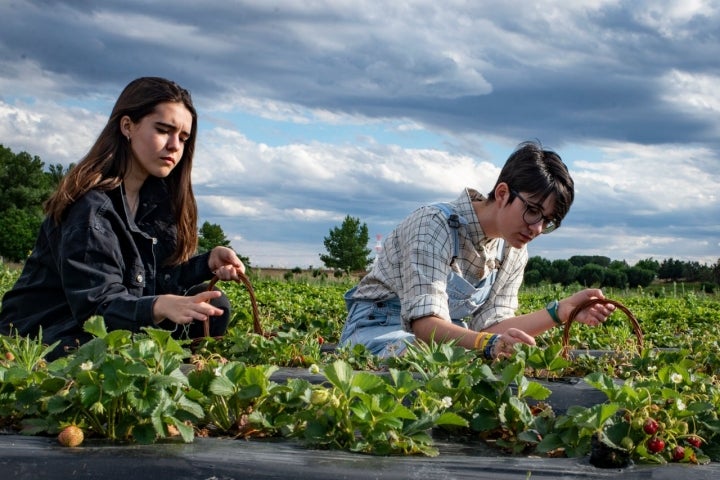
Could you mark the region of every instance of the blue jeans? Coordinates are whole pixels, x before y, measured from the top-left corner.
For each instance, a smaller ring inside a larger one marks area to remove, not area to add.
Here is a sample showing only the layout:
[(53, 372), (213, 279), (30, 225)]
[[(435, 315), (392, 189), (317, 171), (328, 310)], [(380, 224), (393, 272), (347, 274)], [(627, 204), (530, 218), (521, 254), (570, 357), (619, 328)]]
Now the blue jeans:
[[(348, 310), (348, 316), (340, 338), (340, 346), (350, 346), (356, 344), (363, 344), (369, 352), (383, 358), (402, 355), (409, 344), (414, 342), (415, 335), (404, 330), (402, 326), (400, 300), (396, 297), (384, 301), (356, 300), (351, 298), (357, 287), (355, 287), (349, 291), (344, 296)], [(467, 328), (465, 322), (458, 320), (453, 320), (454, 323)]]

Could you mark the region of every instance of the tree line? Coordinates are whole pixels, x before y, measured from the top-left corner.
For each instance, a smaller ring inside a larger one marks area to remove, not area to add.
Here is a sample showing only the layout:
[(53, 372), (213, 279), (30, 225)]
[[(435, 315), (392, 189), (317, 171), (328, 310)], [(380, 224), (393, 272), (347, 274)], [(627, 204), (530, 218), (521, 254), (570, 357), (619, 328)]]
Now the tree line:
[(612, 260), (604, 256), (574, 256), (566, 260), (549, 260), (536, 256), (529, 259), (525, 270), (524, 283), (530, 287), (544, 283), (558, 283), (566, 286), (575, 283), (586, 286), (626, 288), (648, 287), (654, 280), (667, 281), (682, 281), (702, 284), (704, 290), (712, 293), (720, 282), (720, 259), (713, 265), (705, 265), (698, 262), (686, 262), (671, 258), (660, 261), (650, 258), (642, 260), (631, 266), (625, 261)]

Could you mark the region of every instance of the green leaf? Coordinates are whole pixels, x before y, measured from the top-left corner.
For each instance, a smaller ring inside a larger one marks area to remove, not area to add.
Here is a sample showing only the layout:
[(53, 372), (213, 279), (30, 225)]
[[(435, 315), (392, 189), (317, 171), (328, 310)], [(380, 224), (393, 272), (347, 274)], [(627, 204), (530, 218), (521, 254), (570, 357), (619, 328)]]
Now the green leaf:
[(190, 414), (199, 419), (202, 419), (204, 416), (203, 406), (184, 395), (179, 398), (176, 404), (177, 408), (189, 413)]
[(66, 411), (74, 404), (65, 396), (55, 395), (48, 400), (47, 405), (47, 412), (52, 415), (56, 415)]
[(194, 430), (192, 426), (173, 418), (173, 423), (178, 430), (182, 438), (185, 443), (192, 443), (194, 439)]
[(546, 387), (537, 382), (531, 381), (526, 384), (523, 394), (523, 397), (535, 400), (545, 400), (551, 395), (552, 391)]
[(390, 375), (394, 383), (396, 395), (401, 398), (421, 387), (422, 387), (423, 383), (416, 380), (411, 373), (405, 370), (390, 369)]
[(435, 422), (436, 425), (449, 426), (468, 427), (468, 422), (464, 418), (457, 414), (453, 412), (443, 412), (437, 419)]
[(132, 332), (125, 330), (117, 329), (119, 330), (113, 330), (106, 334), (103, 338), (107, 344), (110, 350), (114, 352), (120, 351), (132, 343)]
[(385, 391), (385, 386), (386, 384), (384, 380), (378, 376), (368, 372), (359, 372), (352, 378), (350, 382), (353, 392), (369, 394), (373, 393), (377, 393)]
[(84, 323), (83, 329), (88, 333), (96, 337), (100, 338), (104, 338), (107, 334), (107, 329), (103, 317), (99, 316), (93, 316)]
[(543, 438), (538, 444), (536, 448), (538, 452), (543, 453), (547, 453), (551, 451), (555, 450), (559, 448), (565, 447), (565, 443), (562, 439), (559, 434), (555, 433), (551, 433), (544, 436)]
[(36, 435), (44, 432), (48, 432), (50, 427), (49, 419), (39, 418), (28, 418), (21, 421), (21, 428), (20, 433), (24, 435)]
[(209, 389), (211, 393), (220, 396), (229, 397), (235, 394), (236, 389), (234, 384), (225, 376), (219, 376), (214, 379), (211, 383)]
[(515, 361), (507, 364), (502, 370), (501, 374), (503, 383), (505, 386), (509, 386), (512, 382), (517, 383), (523, 376), (524, 367), (523, 363), (519, 361)]
[(393, 409), (387, 414), (392, 417), (410, 420), (414, 420), (418, 417), (410, 409), (399, 403), (397, 403)]
[(539, 433), (535, 430), (526, 430), (519, 433), (517, 437), (520, 441), (532, 444), (538, 444), (542, 439)]
[(69, 366), (72, 368), (76, 368), (82, 364), (89, 361), (96, 365), (102, 364), (107, 356), (108, 346), (103, 338), (93, 338), (88, 342), (80, 346), (71, 362)]
[(348, 397), (350, 396), (351, 385), (350, 382), (353, 376), (353, 371), (349, 364), (339, 359), (332, 364), (327, 366), (323, 371), (328, 380)]
[(134, 439), (140, 444), (151, 444), (155, 442), (156, 438), (156, 433), (155, 429), (152, 424), (148, 423), (144, 423), (139, 425), (135, 425), (132, 430), (132, 434)]

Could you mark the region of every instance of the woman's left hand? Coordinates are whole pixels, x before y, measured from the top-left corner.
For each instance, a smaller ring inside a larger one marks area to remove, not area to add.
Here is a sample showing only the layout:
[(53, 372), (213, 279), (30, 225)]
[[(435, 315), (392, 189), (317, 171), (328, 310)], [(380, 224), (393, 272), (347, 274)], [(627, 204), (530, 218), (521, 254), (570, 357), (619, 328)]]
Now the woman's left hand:
[(232, 249), (226, 247), (218, 246), (213, 249), (210, 253), (208, 264), (210, 269), (218, 279), (225, 281), (230, 280), (240, 281), (239, 273), (245, 273), (245, 267), (236, 254)]
[[(612, 314), (616, 307), (612, 304), (608, 303), (597, 303), (578, 312), (574, 320), (578, 322), (591, 326), (598, 326), (605, 322), (608, 316)], [(563, 323), (567, 322), (569, 316), (572, 310), (577, 306), (591, 299), (604, 299), (605, 297), (600, 289), (586, 289), (580, 291), (569, 297), (560, 301), (559, 315)]]

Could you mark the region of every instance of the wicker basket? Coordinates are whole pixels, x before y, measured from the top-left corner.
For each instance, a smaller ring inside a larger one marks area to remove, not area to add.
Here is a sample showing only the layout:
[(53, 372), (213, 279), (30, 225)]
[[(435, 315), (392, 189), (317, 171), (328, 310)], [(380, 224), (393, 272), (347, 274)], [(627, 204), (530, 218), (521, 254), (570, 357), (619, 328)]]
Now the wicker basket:
[(563, 336), (562, 340), (563, 344), (563, 356), (568, 359), (570, 350), (569, 344), (570, 328), (577, 315), (583, 310), (596, 304), (611, 304), (624, 313), (631, 323), (637, 340), (637, 347), (638, 353), (641, 353), (643, 348), (643, 333), (640, 324), (630, 310), (618, 301), (607, 299), (600, 299), (598, 298), (589, 300), (579, 305), (574, 308), (564, 326)]
[[(238, 272), (239, 279), (245, 286), (249, 294), (252, 306), (253, 324), (254, 333), (260, 335), (267, 336), (264, 331), (261, 324), (260, 319), (259, 311), (253, 287), (249, 279), (245, 274)], [(208, 321), (204, 322), (204, 337), (210, 337), (210, 318)], [(209, 282), (207, 290), (209, 291), (213, 289), (215, 285), (220, 279), (216, 276)]]

